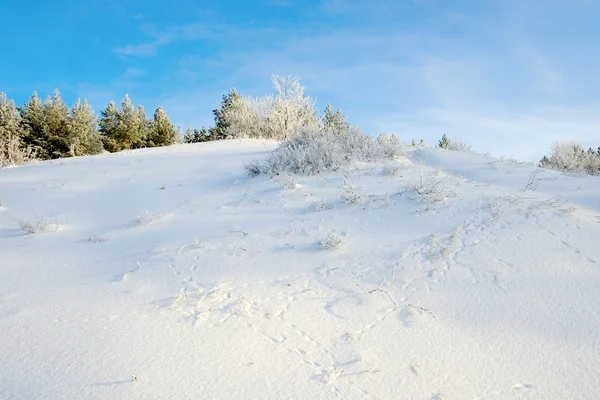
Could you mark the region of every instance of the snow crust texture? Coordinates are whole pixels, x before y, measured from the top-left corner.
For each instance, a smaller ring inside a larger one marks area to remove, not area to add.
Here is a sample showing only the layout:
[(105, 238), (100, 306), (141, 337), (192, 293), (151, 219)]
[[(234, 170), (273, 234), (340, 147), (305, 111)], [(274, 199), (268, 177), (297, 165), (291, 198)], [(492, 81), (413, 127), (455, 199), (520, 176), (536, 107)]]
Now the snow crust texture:
[(501, 399), (600, 399), (600, 177), (565, 175), (530, 165), (505, 162), (481, 155), (417, 148), (384, 164), (360, 164), (346, 170), (312, 176), (290, 175), (247, 177), (243, 166), (253, 159), (263, 159), (274, 143), (248, 140), (186, 145), (45, 162), (0, 171), (0, 399)]

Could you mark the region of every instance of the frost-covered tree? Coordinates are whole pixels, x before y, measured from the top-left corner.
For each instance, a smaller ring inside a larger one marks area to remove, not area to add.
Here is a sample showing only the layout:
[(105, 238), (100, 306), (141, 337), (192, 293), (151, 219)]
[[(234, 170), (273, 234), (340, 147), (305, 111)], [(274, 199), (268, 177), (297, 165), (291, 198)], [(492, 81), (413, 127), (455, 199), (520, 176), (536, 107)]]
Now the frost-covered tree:
[(23, 149), (20, 136), (21, 126), (21, 117), (19, 111), (12, 100), (8, 100), (4, 93), (0, 93), (0, 166), (14, 165), (25, 162), (30, 157), (30, 151)]
[(20, 110), (21, 118), (22, 116), (21, 124), (22, 138), (24, 145), (34, 149), (38, 158), (42, 159), (46, 159), (50, 158), (48, 151), (48, 139), (44, 122), (44, 103), (35, 91), (32, 95)]
[(272, 76), (272, 82), (277, 94), (256, 98), (241, 95), (233, 89), (223, 100), (221, 110), (215, 110), (215, 121), (221, 125), (218, 133), (228, 138), (258, 138), (278, 140), (282, 140), (296, 134), (299, 128), (304, 127), (318, 126), (318, 113), (314, 106), (314, 101), (309, 97), (304, 95), (304, 89), (298, 78)]
[(274, 139), (283, 140), (296, 134), (300, 127), (312, 127), (318, 125), (318, 112), (315, 107), (314, 101), (311, 97), (303, 95), (305, 88), (300, 83), (299, 78), (285, 77), (274, 75), (272, 77), (272, 83), (277, 92), (274, 102), (272, 111), (269, 116), (269, 125), (273, 131), (272, 135)]
[(140, 113), (135, 108), (128, 95), (125, 95), (120, 109), (118, 113), (118, 117), (119, 123), (117, 131), (117, 140), (120, 145), (121, 150), (126, 149), (139, 148), (143, 147), (144, 135), (143, 123), (145, 123), (145, 116), (143, 119)]
[(103, 147), (101, 139), (97, 129), (98, 123), (97, 117), (94, 111), (85, 99), (82, 103), (78, 98), (70, 111), (69, 122), (69, 130), (72, 138), (71, 149), (71, 156), (77, 156), (97, 154), (103, 152)]
[(69, 108), (62, 99), (59, 92), (56, 88), (52, 96), (48, 96), (44, 104), (43, 110), (44, 122), (44, 127), (46, 134), (46, 147), (49, 158), (54, 158), (69, 157), (71, 154), (71, 150), (74, 140), (69, 129)]
[(339, 108), (334, 113), (332, 106), (328, 103), (325, 109), (324, 114), (321, 120), (321, 123), (324, 130), (336, 132), (344, 132), (350, 130), (350, 124), (346, 121), (346, 117)]
[(105, 149), (111, 152), (115, 152), (128, 149), (144, 147), (147, 133), (147, 122), (142, 106), (136, 110), (128, 95), (125, 96), (119, 109), (112, 100), (103, 112), (99, 122), (102, 139)]
[(140, 139), (140, 141), (134, 144), (132, 148), (138, 148), (148, 146), (148, 138), (150, 134), (150, 122), (147, 117), (144, 109), (142, 105), (138, 105), (136, 112), (137, 130), (137, 134)]
[(234, 87), (225, 95), (223, 95), (220, 108), (212, 110), (214, 117), (215, 125), (208, 130), (209, 134), (208, 136), (210, 140), (220, 140), (226, 138), (228, 135), (228, 130), (231, 124), (233, 116), (237, 108), (241, 105), (242, 97)]
[(111, 101), (105, 109), (101, 113), (101, 117), (99, 120), (101, 138), (105, 149), (111, 152), (119, 151), (121, 147), (118, 143), (119, 113), (115, 105), (114, 101)]
[(155, 112), (152, 121), (151, 120), (148, 141), (149, 147), (169, 146), (177, 142), (178, 133), (176, 128), (170, 121), (168, 116), (162, 107), (158, 107)]

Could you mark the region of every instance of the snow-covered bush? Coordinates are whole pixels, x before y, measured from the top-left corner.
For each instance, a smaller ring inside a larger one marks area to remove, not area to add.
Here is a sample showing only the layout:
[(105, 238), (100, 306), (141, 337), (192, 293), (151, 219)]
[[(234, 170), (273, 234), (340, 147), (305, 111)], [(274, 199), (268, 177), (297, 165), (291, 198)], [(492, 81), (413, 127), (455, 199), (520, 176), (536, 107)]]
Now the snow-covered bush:
[(596, 174), (600, 173), (600, 156), (596, 153), (592, 151), (586, 152), (579, 144), (572, 142), (554, 142), (551, 148), (551, 152), (549, 156), (544, 156), (540, 162), (540, 167), (555, 169), (563, 171)]
[(247, 174), (254, 176), (261, 174), (277, 175), (286, 171), (311, 175), (326, 171), (332, 171), (356, 161), (374, 161), (393, 157), (396, 153), (392, 151), (393, 147), (386, 143), (379, 141), (352, 128), (342, 131), (332, 131), (314, 127), (304, 127), (299, 129), (298, 134), (284, 141), (274, 150), (270, 154), (265, 161), (253, 161), (246, 166)]

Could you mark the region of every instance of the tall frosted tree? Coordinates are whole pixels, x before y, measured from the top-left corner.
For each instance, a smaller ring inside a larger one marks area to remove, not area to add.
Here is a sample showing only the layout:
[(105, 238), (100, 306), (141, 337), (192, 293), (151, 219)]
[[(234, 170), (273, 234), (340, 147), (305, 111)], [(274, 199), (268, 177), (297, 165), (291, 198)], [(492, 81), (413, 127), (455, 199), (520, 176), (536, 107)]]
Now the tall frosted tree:
[(213, 127), (209, 128), (208, 135), (209, 140), (220, 140), (226, 138), (228, 135), (228, 130), (232, 123), (233, 116), (232, 115), (234, 110), (239, 107), (242, 100), (241, 94), (234, 88), (222, 97), (221, 106), (219, 109), (214, 109), (213, 112), (215, 124)]
[(137, 131), (136, 135), (140, 138), (138, 142), (133, 144), (133, 147), (136, 148), (148, 146), (148, 138), (150, 134), (150, 124), (148, 120), (143, 106), (139, 105), (136, 110)]
[(142, 132), (140, 132), (140, 126), (139, 115), (136, 111), (128, 95), (125, 96), (118, 114), (119, 124), (117, 132), (118, 141), (121, 143), (121, 150), (124, 149), (138, 148), (143, 146), (143, 142)]
[(136, 110), (128, 95), (125, 96), (119, 109), (112, 100), (103, 112), (102, 110), (100, 121), (99, 119), (100, 130), (105, 149), (112, 152), (135, 148), (140, 148), (144, 146), (147, 126), (145, 114), (141, 106)]
[(215, 127), (210, 129), (211, 138), (242, 138), (246, 137), (279, 140), (283, 140), (296, 134), (301, 127), (317, 126), (319, 124), (318, 113), (314, 106), (314, 101), (309, 97), (304, 95), (304, 89), (298, 78), (272, 76), (272, 83), (278, 93), (258, 98), (243, 96), (233, 89), (223, 99), (220, 109), (214, 110), (215, 120)]
[(274, 75), (272, 79), (273, 86), (277, 91), (272, 110), (269, 116), (270, 123), (269, 126), (275, 131), (271, 136), (280, 139), (285, 139), (295, 134), (300, 127), (313, 126), (318, 125), (318, 112), (314, 106), (314, 102), (312, 98), (304, 95), (304, 88), (300, 83), (299, 78), (285, 77)]
[(72, 154), (71, 149), (74, 143), (74, 139), (69, 130), (69, 109), (66, 104), (62, 99), (59, 90), (55, 89), (53, 95), (48, 97), (45, 101), (43, 111), (44, 121), (44, 125), (46, 133), (48, 154), (50, 158), (56, 158), (67, 157)]
[(111, 101), (105, 109), (101, 112), (101, 116), (99, 120), (100, 132), (101, 139), (105, 149), (111, 152), (115, 152), (121, 150), (117, 137), (119, 125), (119, 112), (115, 105), (114, 101)]
[(21, 121), (22, 139), (25, 145), (31, 147), (35, 152), (37, 157), (43, 160), (50, 158), (49, 151), (47, 134), (44, 122), (44, 105), (36, 91), (32, 95), (20, 110), (22, 119)]
[(27, 152), (23, 150), (20, 136), (21, 124), (21, 117), (19, 111), (12, 100), (9, 101), (4, 93), (0, 93), (0, 166), (12, 165), (24, 162), (28, 156)]
[(85, 155), (98, 154), (102, 152), (103, 148), (101, 139), (97, 129), (98, 122), (97, 117), (93, 110), (86, 100), (82, 102), (78, 99), (71, 109), (69, 120), (69, 130), (72, 138), (71, 153), (74, 156), (80, 156)]
[(152, 120), (150, 124), (150, 131), (148, 143), (150, 147), (168, 146), (176, 143), (178, 134), (176, 127), (171, 123), (169, 118), (162, 107), (158, 107), (155, 112)]

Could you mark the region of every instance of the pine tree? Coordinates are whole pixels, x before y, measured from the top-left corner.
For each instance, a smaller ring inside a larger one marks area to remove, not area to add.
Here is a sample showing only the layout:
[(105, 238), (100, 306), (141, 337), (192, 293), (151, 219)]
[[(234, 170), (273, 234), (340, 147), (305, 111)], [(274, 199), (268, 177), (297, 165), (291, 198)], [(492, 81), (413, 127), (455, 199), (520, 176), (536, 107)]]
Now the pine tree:
[(137, 130), (135, 135), (139, 138), (138, 142), (132, 144), (132, 148), (151, 147), (148, 143), (148, 139), (150, 134), (150, 123), (147, 118), (145, 111), (142, 105), (138, 105), (136, 112)]
[(35, 91), (32, 95), (20, 110), (22, 119), (21, 123), (22, 139), (25, 146), (28, 146), (34, 150), (38, 158), (44, 160), (50, 158), (49, 153), (48, 139), (44, 122), (44, 104)]
[(70, 157), (71, 153), (71, 148), (74, 143), (74, 139), (69, 130), (69, 109), (60, 96), (58, 89), (55, 89), (52, 96), (48, 96), (44, 104), (43, 112), (44, 120), (44, 127), (47, 139), (47, 146), (48, 156), (52, 158)]
[(12, 165), (21, 163), (27, 160), (28, 156), (27, 152), (21, 148), (22, 143), (20, 138), (21, 124), (21, 117), (19, 111), (12, 100), (8, 100), (5, 94), (0, 92), (0, 166)]
[(321, 121), (324, 130), (334, 132), (347, 132), (350, 128), (350, 124), (346, 121), (346, 117), (339, 108), (334, 114), (332, 106), (328, 103), (325, 110), (324, 115)]
[(115, 105), (114, 101), (111, 101), (105, 109), (101, 113), (101, 117), (99, 121), (101, 139), (106, 150), (110, 152), (115, 152), (121, 150), (120, 146), (117, 139), (117, 133), (119, 125), (119, 119), (118, 115), (119, 113)]
[(111, 101), (107, 107), (101, 114), (99, 124), (105, 149), (111, 152), (116, 152), (128, 149), (144, 147), (146, 145), (147, 123), (144, 110), (141, 106), (136, 110), (128, 95), (125, 95), (120, 109), (116, 107), (114, 101)]
[(184, 143), (188, 144), (192, 143), (196, 143), (196, 141), (194, 141), (194, 131), (191, 126), (189, 124), (184, 135), (183, 139)]
[(439, 142), (438, 141), (438, 146), (439, 148), (448, 149), (450, 146), (450, 141), (446, 135), (447, 134), (443, 134), (443, 135)]
[(128, 95), (125, 96), (118, 114), (119, 123), (117, 131), (117, 140), (120, 145), (122, 151), (124, 149), (138, 148), (143, 146), (142, 132), (140, 132), (140, 126), (139, 115), (136, 111)]
[(162, 107), (158, 107), (155, 112), (153, 119), (150, 124), (150, 130), (148, 143), (150, 147), (168, 146), (177, 142), (177, 130), (174, 125), (172, 125), (168, 116)]
[(212, 111), (214, 116), (215, 125), (208, 130), (209, 134), (208, 136), (209, 140), (220, 140), (226, 138), (228, 134), (227, 131), (231, 124), (231, 122), (228, 117), (229, 112), (233, 110), (240, 102), (242, 97), (234, 87), (225, 95), (223, 95), (220, 109), (215, 109)]
[(204, 142), (209, 140), (207, 128), (203, 126), (200, 130), (196, 129), (192, 129), (189, 125), (183, 138), (184, 143), (199, 143)]
[(73, 143), (71, 149), (71, 155), (76, 156), (88, 155), (101, 153), (103, 150), (102, 142), (97, 129), (98, 124), (97, 117), (89, 104), (84, 99), (83, 104), (79, 98), (71, 109), (69, 119), (69, 130), (73, 139)]

